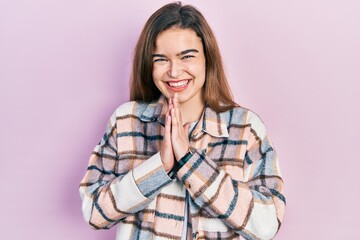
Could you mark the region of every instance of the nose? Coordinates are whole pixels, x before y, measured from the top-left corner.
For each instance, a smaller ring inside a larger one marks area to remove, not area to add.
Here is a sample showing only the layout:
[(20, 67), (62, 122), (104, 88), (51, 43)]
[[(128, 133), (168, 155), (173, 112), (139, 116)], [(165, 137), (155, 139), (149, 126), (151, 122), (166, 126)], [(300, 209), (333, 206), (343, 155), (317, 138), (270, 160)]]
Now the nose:
[(169, 67), (168, 74), (170, 78), (176, 78), (180, 76), (182, 74), (183, 70), (182, 64), (176, 61), (172, 61)]

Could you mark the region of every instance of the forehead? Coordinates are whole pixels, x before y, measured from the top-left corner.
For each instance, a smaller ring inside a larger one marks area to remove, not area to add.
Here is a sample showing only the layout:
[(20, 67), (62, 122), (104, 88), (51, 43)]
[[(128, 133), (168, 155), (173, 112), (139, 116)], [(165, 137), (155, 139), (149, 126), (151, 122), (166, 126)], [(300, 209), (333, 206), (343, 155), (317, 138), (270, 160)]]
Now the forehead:
[(174, 27), (159, 33), (156, 39), (156, 43), (154, 51), (157, 52), (180, 52), (184, 50), (192, 48), (192, 49), (196, 49), (200, 51), (202, 50), (202, 42), (200, 37), (198, 37), (195, 31), (191, 29), (183, 29)]

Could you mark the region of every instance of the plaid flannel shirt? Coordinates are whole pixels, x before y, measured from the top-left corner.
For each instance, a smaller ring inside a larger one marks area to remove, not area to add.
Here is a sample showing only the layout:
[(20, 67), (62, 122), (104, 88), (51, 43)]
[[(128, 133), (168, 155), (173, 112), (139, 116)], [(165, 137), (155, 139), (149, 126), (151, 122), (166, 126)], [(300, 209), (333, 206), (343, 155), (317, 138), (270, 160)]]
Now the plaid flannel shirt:
[[(117, 225), (117, 239), (180, 239), (184, 224), (188, 227), (188, 233), (195, 239), (272, 239), (280, 227), (285, 207), (285, 199), (282, 193), (283, 182), (280, 174), (277, 156), (266, 132), (264, 125), (258, 116), (248, 109), (237, 107), (219, 114), (206, 106), (201, 118), (189, 136), (190, 145), (195, 151), (191, 158), (178, 171), (175, 178), (170, 178), (163, 168), (159, 152), (163, 138), (165, 114), (167, 107), (166, 99), (162, 95), (156, 103), (129, 102), (121, 105), (111, 117), (105, 134), (92, 153), (86, 173), (80, 184), (80, 193), (82, 200), (82, 209), (85, 220), (95, 229), (105, 229)], [(188, 222), (184, 223), (185, 218), (186, 190), (189, 194), (188, 203)]]

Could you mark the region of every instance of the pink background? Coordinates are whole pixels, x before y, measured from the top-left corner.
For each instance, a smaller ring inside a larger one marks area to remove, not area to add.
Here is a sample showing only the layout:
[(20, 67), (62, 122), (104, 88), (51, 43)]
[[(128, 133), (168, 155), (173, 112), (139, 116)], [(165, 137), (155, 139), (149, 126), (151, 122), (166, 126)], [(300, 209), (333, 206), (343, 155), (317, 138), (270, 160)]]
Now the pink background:
[[(92, 231), (82, 218), (78, 185), (85, 171), (90, 153), (101, 137), (108, 119), (115, 108), (128, 99), (128, 83), (133, 47), (143, 25), (150, 14), (169, 1), (64, 0), (60, 1), (38, 0), (31, 1), (11, 0), (0, 0), (0, 104), (1, 108), (0, 143), (1, 158), (0, 239), (51, 239), (55, 240), (72, 239), (103, 240), (114, 239), (115, 231)], [(360, 178), (357, 172), (360, 168), (360, 110), (359, 103), (360, 59), (360, 2), (355, 0), (278, 0), (271, 1), (190, 1), (204, 13), (217, 36), (233, 91), (237, 102), (257, 112), (263, 119), (280, 157), (288, 205), (284, 223), (276, 239), (357, 239), (360, 209)]]

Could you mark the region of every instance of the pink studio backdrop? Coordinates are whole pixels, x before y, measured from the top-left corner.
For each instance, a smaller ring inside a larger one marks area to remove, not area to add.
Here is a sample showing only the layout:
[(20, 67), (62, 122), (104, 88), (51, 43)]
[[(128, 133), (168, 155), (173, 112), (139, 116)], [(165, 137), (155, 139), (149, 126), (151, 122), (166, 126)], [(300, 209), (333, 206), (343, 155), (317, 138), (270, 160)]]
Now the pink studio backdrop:
[[(0, 104), (1, 108), (0, 143), (1, 158), (0, 239), (48, 239), (57, 240), (70, 239), (107, 240), (115, 238), (115, 229), (107, 231), (94, 231), (83, 221), (78, 186), (85, 171), (90, 153), (101, 137), (108, 119), (115, 108), (128, 99), (128, 83), (133, 47), (143, 25), (150, 14), (168, 1), (113, 1), (74, 0), (50, 1), (0, 0)], [(359, 97), (360, 63), (360, 2), (344, 0), (308, 0), (302, 1), (278, 0), (269, 1), (192, 1), (205, 15), (217, 36), (233, 91), (237, 102), (257, 112), (264, 121), (280, 157), (288, 205), (284, 223), (276, 239), (358, 239), (360, 177), (360, 123)]]

